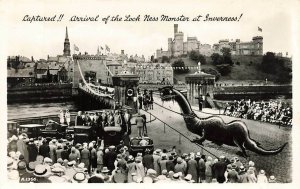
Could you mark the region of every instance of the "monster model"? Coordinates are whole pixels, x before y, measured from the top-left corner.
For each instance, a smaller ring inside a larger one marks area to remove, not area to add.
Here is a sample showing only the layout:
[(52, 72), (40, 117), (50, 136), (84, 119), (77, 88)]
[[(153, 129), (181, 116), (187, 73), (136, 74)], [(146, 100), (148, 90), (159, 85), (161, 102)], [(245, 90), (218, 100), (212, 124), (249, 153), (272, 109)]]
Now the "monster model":
[(277, 149), (271, 150), (266, 150), (261, 147), (259, 143), (254, 140), (250, 138), (249, 131), (245, 123), (241, 121), (237, 120), (225, 123), (221, 117), (217, 116), (212, 116), (205, 118), (199, 118), (193, 111), (189, 103), (184, 95), (180, 92), (174, 89), (170, 86), (160, 89), (161, 97), (163, 101), (167, 101), (173, 99), (178, 103), (182, 111), (183, 116), (188, 130), (193, 133), (201, 137), (192, 141), (200, 144), (206, 140), (212, 141), (214, 143), (218, 145), (226, 144), (226, 145), (239, 147), (242, 150), (243, 156), (247, 157), (246, 149), (254, 152), (261, 155), (274, 155), (280, 153), (287, 144), (287, 142)]

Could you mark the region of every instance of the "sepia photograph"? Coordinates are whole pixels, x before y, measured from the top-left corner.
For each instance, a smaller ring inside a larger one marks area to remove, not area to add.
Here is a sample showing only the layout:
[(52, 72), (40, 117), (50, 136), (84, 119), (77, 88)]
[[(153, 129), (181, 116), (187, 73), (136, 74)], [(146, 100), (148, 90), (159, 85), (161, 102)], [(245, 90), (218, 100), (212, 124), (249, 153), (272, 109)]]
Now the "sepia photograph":
[(292, 146), (300, 140), (294, 137), (298, 111), (292, 94), (296, 87), (294, 62), (298, 55), (297, 47), (299, 16), (299, 1), (288, 1), (284, 3), (278, 0), (266, 1), (193, 1), (117, 1), (50, 1), (0, 1), (0, 12), (3, 29), (0, 33), (3, 40), (1, 56), (2, 64), (1, 84), (3, 91), (2, 106), (1, 155), (4, 173), (2, 178), (6, 189), (11, 185), (23, 183), (98, 183), (111, 184), (115, 183), (168, 184), (181, 183), (199, 185), (220, 184), (224, 185), (236, 183), (240, 186), (245, 183), (268, 184), (274, 183), (291, 184), (297, 182), (294, 155), (300, 150)]

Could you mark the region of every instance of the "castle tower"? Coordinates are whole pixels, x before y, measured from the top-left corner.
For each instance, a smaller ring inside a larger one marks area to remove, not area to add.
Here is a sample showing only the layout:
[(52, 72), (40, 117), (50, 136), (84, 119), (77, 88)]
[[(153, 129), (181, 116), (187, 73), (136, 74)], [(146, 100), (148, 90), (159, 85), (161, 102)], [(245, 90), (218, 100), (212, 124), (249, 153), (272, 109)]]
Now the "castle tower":
[(174, 24), (174, 37), (177, 32), (178, 34), (178, 24)]
[(256, 36), (252, 38), (252, 40), (254, 44), (254, 48), (253, 51), (254, 49), (254, 54), (257, 55), (263, 55), (263, 37), (261, 36)]
[(70, 56), (70, 44), (68, 36), (68, 31), (66, 26), (66, 32), (64, 44), (63, 56)]

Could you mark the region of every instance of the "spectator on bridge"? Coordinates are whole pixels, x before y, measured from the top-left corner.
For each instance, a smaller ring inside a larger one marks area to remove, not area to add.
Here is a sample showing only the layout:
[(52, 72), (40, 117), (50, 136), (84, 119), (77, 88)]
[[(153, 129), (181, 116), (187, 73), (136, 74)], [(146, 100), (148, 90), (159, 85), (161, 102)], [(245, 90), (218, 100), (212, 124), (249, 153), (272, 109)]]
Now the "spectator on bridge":
[(132, 117), (130, 113), (129, 114), (129, 110), (126, 110), (124, 115), (124, 119), (126, 126), (126, 131), (129, 136), (131, 133), (131, 119)]
[(60, 110), (59, 119), (60, 117), (60, 123), (63, 124), (64, 122), (64, 114), (63, 110)]
[(142, 109), (143, 101), (143, 97), (139, 92), (138, 97), (138, 101), (139, 109)]
[(121, 127), (122, 121), (121, 116), (119, 110), (116, 110), (114, 116), (114, 126), (117, 127)]
[(68, 109), (66, 109), (65, 117), (66, 119), (67, 125), (70, 126), (71, 118), (71, 117), (70, 113)]
[(78, 111), (78, 113), (76, 117), (76, 125), (80, 125), (78, 126), (84, 125), (84, 120), (82, 118), (82, 111)]

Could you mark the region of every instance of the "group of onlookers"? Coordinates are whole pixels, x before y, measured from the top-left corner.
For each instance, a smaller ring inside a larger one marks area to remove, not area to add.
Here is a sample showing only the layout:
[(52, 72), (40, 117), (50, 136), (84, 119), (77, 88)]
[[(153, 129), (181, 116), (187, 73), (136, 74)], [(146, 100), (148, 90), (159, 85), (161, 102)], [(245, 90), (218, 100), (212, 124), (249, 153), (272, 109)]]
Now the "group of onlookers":
[(237, 157), (230, 159), (223, 156), (214, 159), (199, 152), (178, 154), (175, 146), (170, 150), (162, 149), (157, 149), (152, 152), (148, 148), (142, 153), (130, 154), (128, 147), (121, 142), (119, 145), (106, 147), (100, 141), (99, 145), (95, 140), (89, 143), (75, 144), (65, 139), (46, 138), (38, 137), (37, 139), (27, 138), (26, 134), (22, 134), (18, 137), (14, 135), (9, 139), (8, 144), (7, 163), (8, 177), (11, 182), (26, 182), (43, 183), (48, 182), (61, 183), (65, 182), (86, 183), (148, 183), (171, 182), (198, 183), (209, 183), (213, 182), (224, 183), (266, 183), (276, 182), (275, 176), (267, 175), (264, 170), (256, 170), (254, 162), (250, 161), (244, 165)]
[(280, 101), (267, 101), (269, 102), (262, 101), (258, 102), (252, 101), (250, 99), (246, 101), (246, 100), (243, 99), (239, 101), (235, 100), (231, 104), (227, 103), (224, 113), (226, 115), (242, 118), (249, 119), (257, 120), (271, 123), (292, 127), (292, 107), (288, 104), (284, 103)]
[(149, 108), (149, 110), (153, 110), (153, 101), (154, 103), (153, 96), (153, 92), (152, 90), (148, 91), (149, 90), (144, 90), (144, 94), (138, 93), (138, 101), (139, 109), (143, 109), (142, 108), (147, 111)]

